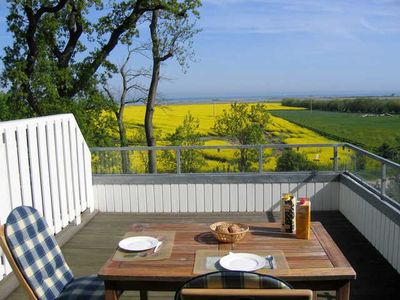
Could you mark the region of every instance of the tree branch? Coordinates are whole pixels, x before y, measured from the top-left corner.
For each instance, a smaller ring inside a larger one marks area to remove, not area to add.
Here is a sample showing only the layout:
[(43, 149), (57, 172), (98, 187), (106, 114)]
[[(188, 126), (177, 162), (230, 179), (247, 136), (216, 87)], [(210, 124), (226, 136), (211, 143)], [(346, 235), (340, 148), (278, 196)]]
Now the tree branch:
[(65, 47), (63, 52), (60, 54), (58, 63), (60, 67), (64, 67), (64, 68), (68, 66), (75, 49), (80, 37), (83, 32), (83, 26), (81, 20), (82, 16), (81, 13), (76, 6), (74, 2), (70, 2), (72, 3), (72, 10), (69, 16), (68, 25), (69, 39)]
[(62, 0), (58, 2), (58, 4), (52, 7), (50, 6), (43, 6), (39, 9), (35, 15), (38, 19), (45, 13), (55, 13), (59, 11), (66, 5), (69, 0)]
[(81, 70), (80, 74), (79, 79), (75, 81), (72, 88), (69, 93), (69, 97), (73, 97), (76, 93), (82, 90), (88, 81), (90, 77), (94, 75), (94, 74), (104, 61), (109, 54), (115, 47), (117, 45), (121, 35), (125, 33), (128, 29), (136, 27), (136, 24), (139, 19), (145, 12), (152, 11), (156, 11), (160, 9), (164, 9), (166, 7), (163, 5), (156, 5), (153, 7), (142, 7), (143, 0), (138, 0), (135, 4), (133, 10), (130, 15), (125, 18), (120, 25), (119, 25), (112, 31), (107, 43), (92, 57), (92, 62), (87, 65)]
[(172, 55), (174, 55), (172, 51), (169, 51), (167, 54), (159, 58), (159, 61), (162, 62), (169, 59), (170, 58), (174, 56)]
[[(28, 28), (26, 34), (26, 39), (28, 47), (28, 51), (26, 60), (27, 62), (25, 69), (26, 76), (30, 79), (34, 71), (34, 67), (36, 62), (38, 51), (37, 45), (35, 39), (34, 39), (36, 31), (37, 25), (37, 21), (34, 14), (32, 8), (26, 5), (25, 4), (24, 9), (28, 19)], [(40, 114), (39, 107), (38, 109), (37, 101), (34, 96), (30, 85), (29, 81), (23, 84), (23, 89), (27, 95), (27, 100), (30, 105), (35, 112), (35, 113)]]
[(113, 100), (113, 96), (111, 92), (107, 86), (103, 86), (103, 88), (105, 91), (110, 100)]

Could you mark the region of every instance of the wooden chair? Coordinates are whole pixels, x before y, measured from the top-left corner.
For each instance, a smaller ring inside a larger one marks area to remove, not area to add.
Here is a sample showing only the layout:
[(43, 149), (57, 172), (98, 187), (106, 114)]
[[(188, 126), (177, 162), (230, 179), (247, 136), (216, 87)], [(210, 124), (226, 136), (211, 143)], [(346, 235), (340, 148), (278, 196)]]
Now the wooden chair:
[(251, 272), (237, 271), (219, 271), (201, 275), (186, 282), (176, 293), (175, 300), (201, 300), (208, 299), (212, 300), (223, 299), (247, 299), (267, 299), (288, 300), (292, 299), (299, 300), (312, 300), (313, 294), (311, 290), (294, 290), (289, 284), (282, 280), (271, 276)]
[(235, 300), (263, 300), (261, 299), (270, 300), (313, 300), (313, 294), (311, 290), (297, 289), (204, 289), (188, 288), (181, 290), (181, 299), (184, 300), (228, 300), (226, 299)]
[(14, 209), (9, 215), (5, 224), (0, 227), (0, 244), (16, 276), (27, 293), (28, 297), (33, 300), (74, 299), (104, 299), (104, 282), (98, 279), (96, 275), (86, 276), (75, 278), (72, 272), (67, 264), (55, 239), (48, 227), (45, 221), (34, 208), (26, 206), (21, 206)]

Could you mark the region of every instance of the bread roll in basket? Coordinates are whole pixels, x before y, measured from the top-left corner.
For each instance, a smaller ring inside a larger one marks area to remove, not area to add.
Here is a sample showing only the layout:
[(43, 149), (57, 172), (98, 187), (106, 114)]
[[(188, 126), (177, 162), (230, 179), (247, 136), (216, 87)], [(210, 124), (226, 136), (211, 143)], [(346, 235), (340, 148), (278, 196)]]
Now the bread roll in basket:
[(221, 242), (228, 243), (234, 243), (240, 241), (246, 234), (249, 230), (248, 226), (244, 224), (231, 222), (217, 222), (209, 226), (211, 230), (211, 231), (216, 239)]

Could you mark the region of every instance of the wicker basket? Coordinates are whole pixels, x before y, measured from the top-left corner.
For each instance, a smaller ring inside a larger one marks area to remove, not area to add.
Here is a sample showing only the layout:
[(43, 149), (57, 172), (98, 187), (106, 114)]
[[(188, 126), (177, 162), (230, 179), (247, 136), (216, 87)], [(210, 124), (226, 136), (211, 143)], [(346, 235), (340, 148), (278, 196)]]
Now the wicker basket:
[[(211, 225), (210, 226), (211, 231), (217, 240), (221, 242), (228, 243), (234, 243), (239, 241), (244, 238), (244, 237), (249, 230), (249, 228), (247, 225), (239, 223), (225, 222), (218, 222)], [(242, 229), (240, 232), (232, 233), (222, 232), (217, 230), (217, 226), (224, 225), (228, 227), (233, 224), (237, 225)]]

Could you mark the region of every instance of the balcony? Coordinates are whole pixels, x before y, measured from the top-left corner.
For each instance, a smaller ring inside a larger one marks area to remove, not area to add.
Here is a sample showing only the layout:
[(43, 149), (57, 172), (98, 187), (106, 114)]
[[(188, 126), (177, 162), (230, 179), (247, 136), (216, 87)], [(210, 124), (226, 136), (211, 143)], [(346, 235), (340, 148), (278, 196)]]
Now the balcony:
[[(181, 152), (194, 149), (190, 147), (153, 148), (157, 151), (171, 151), (176, 162), (175, 174), (140, 174), (139, 168), (130, 168), (130, 174), (122, 174), (121, 160), (124, 155), (148, 150), (148, 148), (106, 148), (89, 150), (72, 115), (60, 115), (49, 117), (0, 123), (0, 187), (5, 196), (1, 201), (0, 223), (4, 222), (11, 208), (22, 204), (35, 206), (43, 214), (61, 244), (68, 263), (76, 275), (96, 273), (111, 254), (117, 243), (133, 223), (167, 222), (172, 223), (199, 222), (210, 223), (214, 221), (233, 218), (245, 222), (279, 221), (279, 199), (283, 193), (290, 192), (299, 197), (309, 197), (312, 202), (312, 219), (322, 223), (357, 272), (357, 280), (352, 283), (351, 299), (395, 299), (397, 294), (396, 283), (400, 282), (400, 165), (348, 144), (322, 145), (264, 145), (250, 146), (258, 155), (248, 172), (186, 174), (182, 172)], [(331, 154), (327, 162), (316, 170), (291, 172), (272, 172), (265, 163), (267, 155), (280, 148), (307, 149), (323, 149)], [(2, 255), (0, 269), (0, 297), (4, 298), (17, 286), (6, 259)], [(170, 299), (173, 293), (155, 292), (150, 294), (150, 299)], [(17, 290), (10, 295), (9, 299), (24, 299), (23, 291)], [(333, 299), (334, 292), (319, 292), (319, 299)], [(235, 151), (235, 147), (214, 147), (214, 151)]]

